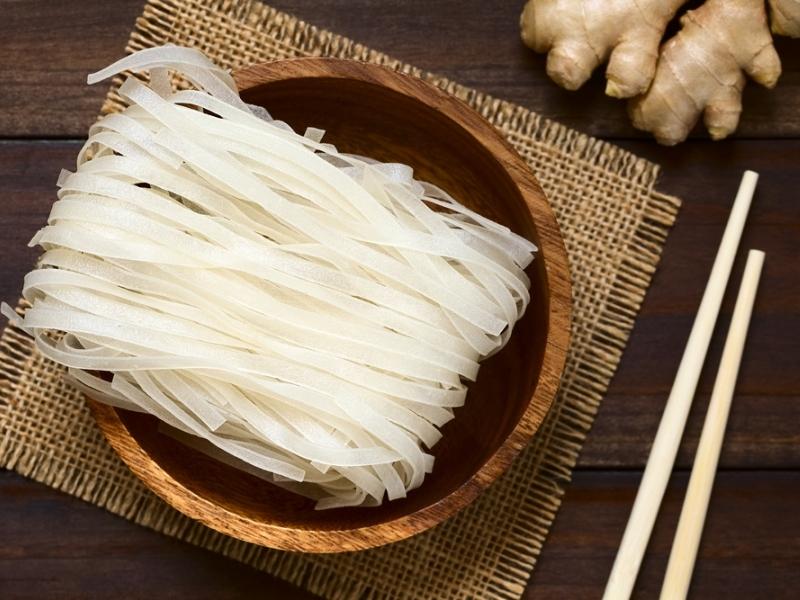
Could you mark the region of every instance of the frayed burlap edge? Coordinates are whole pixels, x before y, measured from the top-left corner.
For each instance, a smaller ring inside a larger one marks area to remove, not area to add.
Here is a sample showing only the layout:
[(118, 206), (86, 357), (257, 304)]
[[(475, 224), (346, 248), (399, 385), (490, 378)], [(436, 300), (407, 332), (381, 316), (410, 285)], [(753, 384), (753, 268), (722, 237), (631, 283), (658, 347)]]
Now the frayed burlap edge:
[[(486, 592), (487, 597), (515, 599), (521, 596), (557, 510), (581, 447), (624, 348), (659, 259), (660, 253), (680, 204), (677, 199), (653, 191), (659, 167), (610, 144), (592, 138), (519, 107), (414, 68), (354, 42), (309, 25), (276, 10), (254, 2), (217, 0), (205, 3), (209, 10), (226, 11), (231, 18), (261, 26), (271, 37), (285, 41), (305, 54), (336, 56), (382, 64), (428, 80), (469, 103), (510, 138), (525, 137), (530, 144), (553, 145), (575, 157), (651, 191), (643, 219), (632, 238), (616, 274), (605, 309), (600, 314), (588, 352), (591, 356), (582, 358), (593, 367), (580, 373), (586, 380), (580, 395), (561, 394), (542, 429), (550, 438), (539, 459), (538, 472), (518, 514), (521, 526), (516, 528), (506, 546)], [(33, 344), (26, 335), (8, 326), (0, 339), (0, 464), (28, 477), (102, 507), (145, 526), (268, 571), (312, 592), (335, 600), (349, 598), (378, 599), (387, 595), (357, 580), (343, 580), (330, 566), (310, 563), (301, 555), (269, 551), (228, 538), (184, 517), (153, 496), (115, 486), (99, 485), (91, 475), (56, 461), (28, 446), (9, 446), (2, 429), (4, 412), (12, 410), (15, 392), (31, 360), (35, 357)], [(182, 2), (178, 0), (153, 0), (139, 18), (128, 45), (129, 51), (162, 43), (159, 32), (169, 33)], [(119, 99), (113, 89), (102, 109), (104, 113), (119, 107)]]

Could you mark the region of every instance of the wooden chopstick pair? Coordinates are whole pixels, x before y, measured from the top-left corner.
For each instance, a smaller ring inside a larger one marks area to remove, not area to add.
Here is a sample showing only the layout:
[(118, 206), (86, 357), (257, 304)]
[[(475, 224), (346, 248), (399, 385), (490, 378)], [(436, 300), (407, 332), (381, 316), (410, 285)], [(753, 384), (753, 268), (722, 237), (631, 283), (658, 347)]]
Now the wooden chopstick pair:
[[(655, 438), (640, 485), (604, 595), (604, 600), (625, 600), (629, 598), (670, 476), (734, 260), (758, 178), (756, 173), (747, 170), (743, 176), (721, 243)], [(673, 545), (661, 594), (661, 600), (673, 600), (684, 598), (688, 590), (707, 509), (729, 410), (764, 256), (762, 251), (750, 250), (733, 316), (703, 429)]]

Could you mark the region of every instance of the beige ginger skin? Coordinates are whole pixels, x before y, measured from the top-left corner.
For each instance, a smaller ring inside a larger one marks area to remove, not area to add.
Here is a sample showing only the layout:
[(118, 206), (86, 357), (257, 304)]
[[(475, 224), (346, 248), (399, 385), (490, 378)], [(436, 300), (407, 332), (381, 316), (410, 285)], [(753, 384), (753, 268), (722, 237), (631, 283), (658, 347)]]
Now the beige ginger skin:
[(685, 139), (701, 115), (712, 138), (716, 140), (726, 137), (736, 129), (742, 109), (741, 95), (745, 84), (745, 73), (762, 85), (772, 89), (781, 73), (781, 64), (770, 35), (764, 0), (708, 0), (700, 7), (681, 16), (681, 31), (664, 45), (652, 85), (644, 95), (631, 101), (630, 113), (635, 127), (652, 133), (661, 144), (673, 145)]
[(800, 0), (770, 0), (770, 9), (771, 29), (774, 34), (793, 37), (800, 37)]
[(521, 17), (522, 40), (537, 52), (548, 52), (547, 74), (561, 86), (571, 90), (577, 89), (589, 78), (596, 67), (608, 60), (606, 94), (616, 97), (631, 97), (646, 91), (654, 75), (659, 47), (665, 27), (677, 10), (687, 0), (528, 0)]
[(745, 74), (766, 87), (774, 87), (781, 73), (781, 66), (770, 33), (800, 37), (800, 0), (769, 0), (769, 23), (764, 0), (708, 0), (696, 10), (686, 12), (680, 19), (681, 30), (659, 49), (666, 26), (686, 0), (528, 0), (521, 17), (521, 29), (523, 42), (538, 52), (548, 52), (547, 74), (561, 86), (571, 90), (580, 87), (600, 64), (608, 60), (606, 94), (621, 98), (631, 98), (629, 111), (635, 127), (652, 133), (660, 143), (671, 145), (684, 140), (702, 115), (712, 138), (720, 140), (736, 130), (742, 110), (741, 95), (746, 81)]

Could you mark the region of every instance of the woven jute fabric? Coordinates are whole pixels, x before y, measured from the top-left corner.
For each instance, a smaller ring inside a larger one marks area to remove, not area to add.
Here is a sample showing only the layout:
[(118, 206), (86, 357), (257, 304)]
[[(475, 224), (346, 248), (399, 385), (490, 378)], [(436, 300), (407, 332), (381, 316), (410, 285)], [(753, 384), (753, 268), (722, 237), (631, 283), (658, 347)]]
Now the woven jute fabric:
[[(535, 439), (503, 477), (467, 509), (448, 522), (410, 540), (368, 551), (335, 555), (303, 555), (269, 550), (223, 536), (177, 513), (152, 494), (127, 469), (102, 438), (80, 395), (63, 383), (60, 369), (36, 353), (28, 337), (7, 327), (0, 342), (0, 464), (146, 526), (255, 566), (328, 598), (407, 598), (411, 599), (474, 598), (520, 598), (533, 569), (586, 435), (619, 360), (680, 203), (654, 190), (658, 167), (614, 146), (586, 136), (516, 106), (411, 67), (340, 36), (316, 28), (259, 3), (241, 0), (152, 0), (145, 8), (129, 40), (128, 51), (168, 43), (195, 46), (226, 67), (236, 68), (263, 61), (308, 55), (332, 56), (379, 63), (424, 78), (468, 102), (499, 129), (529, 163), (549, 197), (561, 227), (571, 263), (574, 299), (571, 348), (557, 400)], [(113, 90), (102, 109), (106, 113), (122, 106)]]

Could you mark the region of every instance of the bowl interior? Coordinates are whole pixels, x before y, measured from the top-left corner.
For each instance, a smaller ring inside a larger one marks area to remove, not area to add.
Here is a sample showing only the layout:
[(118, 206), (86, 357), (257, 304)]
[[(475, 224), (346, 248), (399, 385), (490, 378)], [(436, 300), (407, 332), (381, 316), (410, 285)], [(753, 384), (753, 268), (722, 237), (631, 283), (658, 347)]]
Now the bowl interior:
[[(125, 412), (121, 419), (146, 453), (176, 480), (195, 493), (232, 512), (248, 514), (251, 519), (289, 528), (334, 531), (362, 528), (396, 519), (437, 503), (468, 482), (505, 441), (527, 409), (539, 377), (547, 337), (549, 296), (543, 259), (537, 258), (528, 270), (531, 281), (532, 302), (504, 350), (483, 363), (476, 383), (471, 384), (465, 407), (456, 410), (456, 418), (443, 428), (444, 438), (432, 449), (436, 459), (434, 470), (419, 489), (412, 491), (407, 499), (385, 503), (380, 507), (314, 511), (312, 502), (208, 458), (159, 433), (155, 418)], [(262, 106), (300, 132), (312, 125), (326, 130), (325, 141), (335, 144), (342, 151), (366, 155), (382, 161), (398, 161), (414, 166), (416, 177), (437, 184), (471, 208), (538, 243), (539, 239), (529, 208), (504, 165), (470, 133), (440, 111), (416, 99), (371, 82), (343, 78), (310, 77), (271, 82), (243, 91), (244, 100)]]

